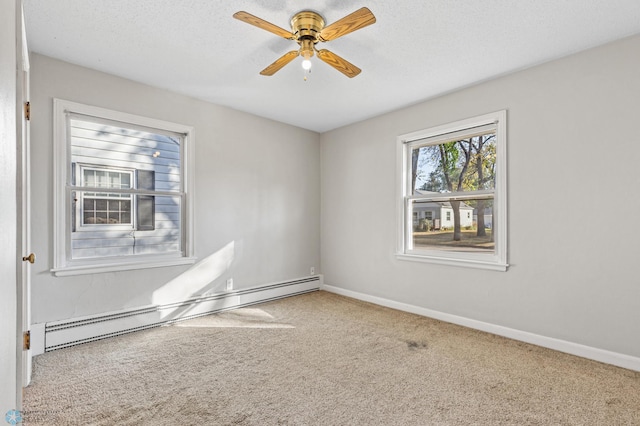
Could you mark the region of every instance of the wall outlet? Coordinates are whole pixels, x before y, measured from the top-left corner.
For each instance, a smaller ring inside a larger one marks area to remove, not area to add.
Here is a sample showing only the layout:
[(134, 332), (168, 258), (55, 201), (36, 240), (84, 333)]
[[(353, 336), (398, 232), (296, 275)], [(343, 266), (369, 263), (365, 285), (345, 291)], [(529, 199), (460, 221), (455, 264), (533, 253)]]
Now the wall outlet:
[(310, 270), (310, 275), (315, 275), (315, 267), (311, 267)]
[(234, 290), (233, 289), (233, 278), (228, 278), (226, 282), (226, 291)]

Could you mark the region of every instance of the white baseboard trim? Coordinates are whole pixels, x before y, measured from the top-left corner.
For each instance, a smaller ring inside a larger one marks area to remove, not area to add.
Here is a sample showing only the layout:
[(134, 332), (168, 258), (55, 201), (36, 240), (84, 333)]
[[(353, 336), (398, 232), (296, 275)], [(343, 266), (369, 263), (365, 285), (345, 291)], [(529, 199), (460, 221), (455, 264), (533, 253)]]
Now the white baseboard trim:
[(322, 284), (322, 276), (318, 275), (289, 281), (245, 289), (196, 297), (186, 300), (164, 305), (154, 305), (78, 318), (73, 318), (47, 323), (44, 328), (44, 352), (50, 351), (141, 330), (160, 326), (219, 312), (319, 290)]
[(459, 325), (524, 342), (612, 365), (640, 372), (640, 358), (588, 346), (519, 330), (445, 313), (433, 310), (348, 290), (322, 283), (321, 290), (322, 290), (371, 303)]

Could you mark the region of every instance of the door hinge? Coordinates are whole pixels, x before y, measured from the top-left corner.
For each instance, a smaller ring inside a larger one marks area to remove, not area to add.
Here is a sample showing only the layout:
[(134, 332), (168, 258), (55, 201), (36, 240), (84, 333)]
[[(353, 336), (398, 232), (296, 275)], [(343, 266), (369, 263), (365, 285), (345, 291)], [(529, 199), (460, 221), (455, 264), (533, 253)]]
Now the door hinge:
[(24, 112), (25, 118), (28, 122), (30, 119), (30, 101), (29, 103), (28, 101), (24, 103)]
[(25, 331), (23, 334), (23, 350), (30, 350), (30, 331)]

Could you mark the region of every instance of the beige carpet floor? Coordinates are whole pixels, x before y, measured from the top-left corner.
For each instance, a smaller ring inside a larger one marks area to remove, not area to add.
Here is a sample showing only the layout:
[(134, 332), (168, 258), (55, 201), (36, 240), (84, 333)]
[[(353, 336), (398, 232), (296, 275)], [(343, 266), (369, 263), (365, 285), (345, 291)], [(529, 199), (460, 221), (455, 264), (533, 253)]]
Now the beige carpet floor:
[(353, 300), (325, 292), (316, 292), (179, 323), (43, 354), (34, 359), (33, 383), (27, 388), (24, 401), (24, 425), (428, 425), (640, 425), (640, 373), (622, 369), (438, 321)]

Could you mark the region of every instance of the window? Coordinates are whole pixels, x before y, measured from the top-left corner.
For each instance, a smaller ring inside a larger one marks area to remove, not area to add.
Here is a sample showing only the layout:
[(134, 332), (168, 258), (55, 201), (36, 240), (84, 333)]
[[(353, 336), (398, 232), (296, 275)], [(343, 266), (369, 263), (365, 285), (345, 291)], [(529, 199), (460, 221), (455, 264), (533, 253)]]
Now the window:
[[(398, 244), (397, 255), (399, 259), (500, 270), (507, 270), (506, 203), (506, 110), (420, 131), (398, 137), (398, 181), (400, 192), (398, 199)], [(421, 211), (426, 211), (432, 214), (430, 226), (422, 226), (406, 219)]]
[(193, 130), (189, 127), (60, 100), (54, 100), (56, 155), (55, 161), (55, 251), (53, 272), (57, 275), (69, 275), (193, 263), (191, 174), (189, 170), (192, 156)]
[[(132, 224), (132, 198), (131, 194), (87, 192), (81, 192), (83, 198), (78, 202), (73, 201), (80, 213), (75, 215), (80, 219), (80, 229), (95, 230), (91, 225), (98, 225), (104, 230), (114, 228), (114, 225), (126, 225), (129, 229)], [(132, 171), (122, 171), (106, 169), (101, 169), (85, 166), (80, 167), (81, 187), (89, 187), (111, 189), (133, 189)]]

